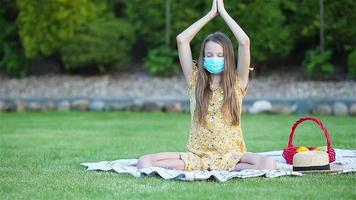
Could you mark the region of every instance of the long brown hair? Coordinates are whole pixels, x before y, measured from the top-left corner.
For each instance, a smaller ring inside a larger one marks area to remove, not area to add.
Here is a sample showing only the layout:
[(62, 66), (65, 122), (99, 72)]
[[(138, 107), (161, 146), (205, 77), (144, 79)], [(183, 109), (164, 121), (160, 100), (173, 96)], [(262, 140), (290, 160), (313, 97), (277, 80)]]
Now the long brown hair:
[(217, 43), (223, 47), (223, 52), (225, 63), (221, 84), (223, 88), (224, 94), (224, 100), (223, 104), (222, 109), (223, 116), (227, 117), (231, 119), (231, 125), (239, 125), (240, 121), (239, 117), (240, 109), (237, 98), (235, 94), (235, 84), (237, 80), (237, 71), (235, 63), (233, 46), (229, 38), (224, 34), (220, 32), (215, 32), (215, 33), (208, 35), (203, 42), (201, 47), (200, 54), (198, 62), (198, 72), (196, 86), (195, 90), (196, 98), (196, 109), (195, 111), (198, 116), (199, 121), (201, 125), (206, 125), (206, 118), (208, 106), (209, 101), (212, 95), (212, 91), (209, 86), (211, 79), (210, 73), (203, 68), (204, 53), (205, 47), (207, 42), (211, 41)]

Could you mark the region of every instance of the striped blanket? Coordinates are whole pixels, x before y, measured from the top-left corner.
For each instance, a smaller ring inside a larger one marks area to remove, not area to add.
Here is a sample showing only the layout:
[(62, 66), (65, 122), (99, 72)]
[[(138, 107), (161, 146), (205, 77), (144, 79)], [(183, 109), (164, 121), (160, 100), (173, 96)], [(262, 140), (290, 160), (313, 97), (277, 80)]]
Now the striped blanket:
[[(174, 179), (188, 181), (214, 179), (223, 182), (227, 181), (233, 178), (246, 178), (259, 177), (274, 178), (284, 176), (302, 176), (306, 174), (292, 170), (292, 165), (287, 164), (282, 156), (282, 150), (278, 151), (260, 152), (256, 154), (269, 156), (270, 157), (277, 161), (277, 170), (265, 170), (245, 169), (238, 172), (231, 172), (223, 170), (186, 171), (167, 169), (158, 167), (154, 167), (139, 169), (136, 167), (138, 159), (134, 158), (130, 159), (120, 159), (111, 161), (91, 162), (81, 163), (80, 165), (84, 167), (88, 170), (105, 171), (110, 171), (120, 173), (130, 174), (135, 177), (141, 178), (147, 176), (158, 176), (164, 179)], [(336, 168), (340, 170), (329, 174), (332, 175), (351, 173), (356, 173), (356, 150), (346, 149), (335, 149), (336, 153), (336, 160), (330, 164), (332, 168)]]

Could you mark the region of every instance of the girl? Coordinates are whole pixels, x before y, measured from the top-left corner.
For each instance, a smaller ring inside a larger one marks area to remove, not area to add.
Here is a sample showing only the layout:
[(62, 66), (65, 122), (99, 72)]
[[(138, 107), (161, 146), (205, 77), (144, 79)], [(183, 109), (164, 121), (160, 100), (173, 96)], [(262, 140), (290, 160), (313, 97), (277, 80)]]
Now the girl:
[[(212, 9), (203, 17), (177, 36), (177, 41), (180, 61), (185, 78), (188, 84), (188, 92), (190, 96), (191, 126), (187, 152), (166, 152), (146, 155), (139, 157), (137, 168), (156, 167), (189, 171), (194, 170), (216, 170), (239, 171), (243, 169), (276, 169), (276, 162), (271, 158), (248, 152), (247, 153), (242, 133), (240, 116), (241, 116), (242, 99), (246, 94), (248, 86), (249, 72), (253, 68), (249, 68), (250, 62), (250, 55), (249, 38), (234, 20), (229, 16), (224, 7), (223, 0), (213, 0)], [(232, 31), (239, 43), (238, 54), (237, 67), (236, 67), (233, 48), (230, 40), (222, 33), (218, 32), (208, 35), (202, 44), (199, 59), (197, 63), (192, 60), (192, 55), (190, 46), (190, 42), (202, 27), (217, 15), (221, 16)]]

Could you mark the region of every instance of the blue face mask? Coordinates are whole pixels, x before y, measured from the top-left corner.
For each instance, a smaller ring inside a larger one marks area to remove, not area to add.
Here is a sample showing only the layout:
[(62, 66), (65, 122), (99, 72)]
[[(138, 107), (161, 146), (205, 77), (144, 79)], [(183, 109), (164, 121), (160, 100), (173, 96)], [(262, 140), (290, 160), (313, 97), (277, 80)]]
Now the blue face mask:
[(219, 74), (223, 72), (224, 70), (224, 58), (212, 58), (206, 57), (205, 59), (204, 57), (204, 62), (203, 64), (205, 69), (211, 73), (212, 74)]

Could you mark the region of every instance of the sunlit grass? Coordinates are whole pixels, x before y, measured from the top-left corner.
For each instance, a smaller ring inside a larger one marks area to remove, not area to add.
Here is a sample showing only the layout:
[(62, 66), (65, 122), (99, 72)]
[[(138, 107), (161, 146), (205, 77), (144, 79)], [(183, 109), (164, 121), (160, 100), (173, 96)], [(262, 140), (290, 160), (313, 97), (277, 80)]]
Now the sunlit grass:
[[(263, 178), (241, 179), (235, 179), (222, 183), (215, 181), (203, 181), (187, 182), (174, 180), (169, 181), (156, 177), (136, 178), (130, 175), (105, 172), (86, 171), (78, 164), (85, 162), (108, 160), (114, 160), (124, 158), (136, 158), (147, 153), (170, 151), (185, 151), (189, 130), (190, 116), (186, 113), (176, 113), (90, 112), (49, 112), (45, 113), (0, 113), (0, 199), (76, 199), (80, 198), (101, 199), (260, 199), (356, 199), (355, 187), (356, 179), (355, 173), (335, 176), (318, 174), (301, 177), (283, 177), (272, 179)], [(291, 125), (297, 120), (299, 116), (271, 115), (246, 115), (241, 122), (248, 151), (257, 152), (283, 149), (287, 144)], [(346, 117), (318, 116), (329, 129), (333, 143), (333, 148), (356, 148), (354, 136), (356, 127), (355, 118)], [(295, 137), (295, 145), (313, 145), (322, 146), (326, 145), (325, 137), (319, 128), (310, 121), (298, 127)]]

